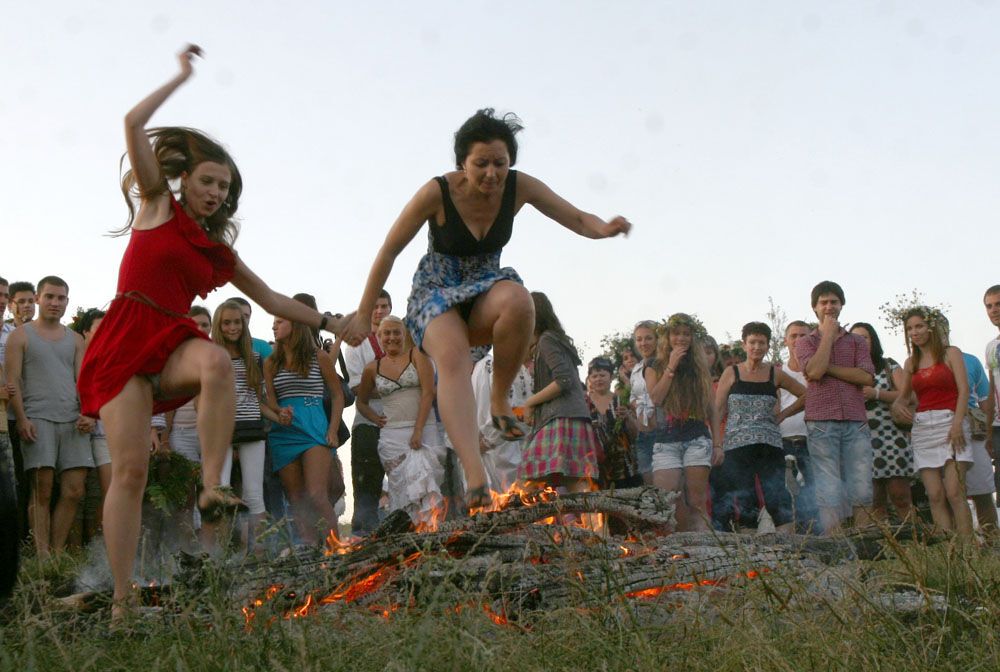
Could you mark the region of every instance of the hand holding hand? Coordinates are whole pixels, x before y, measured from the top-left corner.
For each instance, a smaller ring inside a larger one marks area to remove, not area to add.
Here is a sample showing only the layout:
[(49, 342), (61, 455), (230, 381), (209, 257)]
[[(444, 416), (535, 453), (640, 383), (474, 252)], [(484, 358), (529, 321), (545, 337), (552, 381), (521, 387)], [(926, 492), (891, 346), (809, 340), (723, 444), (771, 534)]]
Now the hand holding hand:
[(371, 329), (370, 319), (358, 312), (356, 312), (344, 317), (346, 321), (340, 334), (345, 342), (352, 346), (357, 346), (367, 337)]
[(875, 399), (875, 388), (868, 386), (863, 386), (862, 390), (864, 398), (867, 401)]
[(89, 417), (80, 415), (75, 425), (78, 432), (82, 434), (88, 434), (92, 432), (95, 426), (95, 421)]
[(328, 448), (335, 448), (339, 447), (338, 426), (330, 426), (327, 431), (326, 436), (326, 440)]
[(891, 405), (891, 413), (893, 420), (899, 423), (912, 424), (914, 417), (913, 411), (908, 404), (902, 402), (902, 398), (900, 397)]
[(409, 440), (409, 445), (412, 450), (420, 450), (422, 447), (422, 429), (414, 428), (413, 432)]
[(278, 422), (283, 426), (288, 426), (292, 424), (294, 413), (293, 409), (290, 407), (279, 408), (278, 415)]

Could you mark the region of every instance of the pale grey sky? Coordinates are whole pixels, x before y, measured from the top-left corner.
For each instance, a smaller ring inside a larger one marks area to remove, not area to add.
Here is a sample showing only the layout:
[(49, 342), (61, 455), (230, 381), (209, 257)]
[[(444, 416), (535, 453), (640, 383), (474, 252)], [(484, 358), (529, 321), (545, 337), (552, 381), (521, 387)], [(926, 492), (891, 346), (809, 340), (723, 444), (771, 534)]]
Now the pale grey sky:
[[(597, 242), (578, 238), (526, 207), (503, 260), (519, 270), (529, 287), (548, 292), (569, 333), (593, 355), (601, 335), (679, 310), (699, 313), (713, 335), (738, 334), (742, 323), (763, 317), (769, 295), (792, 317), (809, 317), (808, 291), (819, 279), (837, 279), (848, 293), (844, 320), (875, 322), (891, 355), (903, 356), (902, 339), (885, 331), (877, 307), (895, 294), (919, 287), (934, 302), (948, 302), (955, 343), (979, 356), (993, 332), (981, 305), (982, 290), (998, 281), (991, 237), (1000, 210), (998, 96), (1000, 9), (995, 2), (466, 2), (290, 3), (202, 2), (140, 3), (118, 1), (6, 3), (0, 11), (0, 57), (5, 65), (0, 102), (0, 194), (5, 247), (0, 275), (14, 281), (56, 273), (69, 280), (72, 305), (104, 305), (113, 295), (123, 240), (101, 236), (127, 217), (117, 181), (124, 113), (176, 71), (175, 54), (186, 41), (197, 42), (207, 52), (194, 77), (153, 118), (155, 124), (196, 126), (218, 137), (232, 150), (245, 179), (239, 254), (281, 292), (314, 292), (324, 308), (345, 312), (355, 306), (375, 250), (402, 206), (425, 180), (452, 168), (452, 132), (478, 107), (517, 112), (524, 121), (519, 166), (583, 209), (608, 217), (622, 213), (636, 225), (631, 238)], [(398, 261), (387, 286), (402, 315), (412, 272), (427, 243), (422, 232)], [(259, 313), (251, 326), (266, 337), (269, 320)], [(232, 291), (225, 288), (205, 302), (212, 308)]]

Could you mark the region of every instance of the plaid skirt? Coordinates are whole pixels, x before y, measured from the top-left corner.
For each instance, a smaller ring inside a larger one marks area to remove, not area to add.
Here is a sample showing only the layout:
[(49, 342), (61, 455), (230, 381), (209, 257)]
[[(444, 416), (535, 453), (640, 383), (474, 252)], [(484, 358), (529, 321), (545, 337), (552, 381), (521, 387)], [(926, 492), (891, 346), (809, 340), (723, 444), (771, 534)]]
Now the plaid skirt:
[(556, 474), (569, 478), (598, 478), (597, 456), (600, 448), (590, 419), (572, 418), (554, 418), (534, 433), (526, 442), (522, 450), (522, 459), (518, 471), (518, 478), (522, 480), (540, 480)]

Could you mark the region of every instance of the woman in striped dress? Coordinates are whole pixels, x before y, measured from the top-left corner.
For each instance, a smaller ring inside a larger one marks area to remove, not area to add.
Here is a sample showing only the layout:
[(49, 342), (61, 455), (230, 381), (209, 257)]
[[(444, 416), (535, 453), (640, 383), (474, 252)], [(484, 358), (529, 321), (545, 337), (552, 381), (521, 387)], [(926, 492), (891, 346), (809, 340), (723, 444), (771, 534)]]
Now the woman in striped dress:
[[(343, 392), (331, 357), (317, 346), (311, 327), (276, 317), (273, 324), (275, 347), (264, 366), (268, 403), (277, 414), (278, 422), (270, 434), (273, 468), (279, 477), (293, 509), (296, 526), (301, 538), (307, 543), (315, 544), (332, 532), (336, 535), (336, 517), (329, 495), (329, 484), (334, 450), (338, 447), (337, 430), (344, 406)], [(324, 384), (331, 392), (331, 414), (329, 422), (323, 409)], [(322, 538), (316, 534), (321, 524), (323, 533)]]
[(253, 542), (254, 533), (264, 518), (265, 511), (263, 491), (265, 448), (264, 418), (278, 423), (278, 415), (262, 401), (262, 359), (254, 350), (240, 304), (230, 300), (223, 303), (215, 311), (212, 322), (211, 340), (227, 349), (233, 364), (236, 402), (235, 427), (233, 446), (228, 450), (221, 477), (222, 485), (229, 485), (234, 449), (237, 453), (242, 477), (241, 497), (248, 508), (249, 531), (241, 525), (240, 532), (249, 549)]

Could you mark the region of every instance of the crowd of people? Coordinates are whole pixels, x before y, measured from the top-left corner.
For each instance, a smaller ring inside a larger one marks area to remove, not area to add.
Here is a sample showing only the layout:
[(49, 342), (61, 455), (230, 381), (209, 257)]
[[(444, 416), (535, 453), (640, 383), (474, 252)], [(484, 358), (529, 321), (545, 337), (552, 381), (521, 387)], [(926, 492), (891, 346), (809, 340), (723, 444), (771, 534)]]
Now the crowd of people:
[[(125, 114), (126, 169), (121, 180), (129, 217), (117, 234), (130, 236), (108, 311), (87, 310), (71, 329), (61, 323), (68, 304), (69, 284), (57, 276), (9, 285), (11, 324), (4, 323), (0, 407), (11, 423), (0, 437), (4, 487), (16, 483), (38, 554), (64, 549), (90, 471), (104, 496), (101, 524), (114, 582), (112, 617), (122, 619), (135, 603), (131, 578), (142, 525), (142, 503), (152, 455), (172, 453), (200, 465), (176, 524), (197, 520), (202, 545), (216, 545), (219, 520), (234, 518), (249, 551), (268, 516), (294, 520), (294, 537), (307, 544), (337, 537), (335, 506), (346, 487), (337, 451), (349, 441), (354, 503), (352, 531), (360, 536), (374, 529), (383, 510), (404, 510), (419, 524), (433, 525), (441, 516), (474, 513), (491, 504), (493, 491), (555, 489), (569, 493), (646, 484), (678, 493), (679, 529), (751, 527), (762, 509), (779, 529), (837, 533), (845, 517), (862, 526), (873, 516), (909, 518), (923, 497), (938, 528), (970, 534), (972, 525), (965, 496), (974, 495), (980, 524), (996, 526), (992, 469), (984, 442), (991, 441), (996, 353), (990, 354), (990, 374), (949, 344), (947, 322), (941, 311), (918, 305), (899, 317), (910, 358), (901, 366), (885, 358), (875, 328), (864, 322), (845, 330), (838, 320), (845, 293), (835, 282), (819, 283), (810, 297), (817, 324), (794, 320), (784, 331), (790, 354), (784, 365), (767, 360), (772, 327), (757, 321), (743, 326), (741, 347), (723, 352), (692, 313), (636, 324), (633, 344), (588, 362), (584, 382), (578, 350), (546, 295), (526, 290), (517, 271), (499, 264), (520, 209), (527, 204), (574, 234), (599, 241), (631, 232), (626, 217), (603, 218), (579, 209), (532, 176), (515, 169), (521, 119), (482, 108), (460, 126), (454, 137), (455, 169), (426, 181), (405, 206), (376, 253), (357, 308), (347, 315), (320, 312), (309, 293), (288, 297), (274, 291), (233, 250), (243, 178), (230, 153), (217, 141), (190, 127), (148, 127), (152, 115), (191, 77), (201, 49), (190, 44), (178, 54), (179, 72)], [(385, 285), (397, 257), (426, 226), (428, 247), (416, 270), (404, 318), (395, 317)], [(249, 299), (227, 300), (212, 313), (192, 302), (229, 283)], [(251, 302), (274, 317), (272, 343), (249, 334)], [(991, 320), (1000, 326), (1000, 291), (994, 286), (985, 295)], [(356, 403), (354, 427), (346, 428), (342, 413)]]
[[(923, 500), (937, 529), (972, 533), (971, 499), (981, 528), (996, 528), (993, 425), (1000, 425), (995, 402), (1000, 371), (999, 337), (986, 345), (987, 370), (976, 357), (949, 345), (948, 319), (938, 309), (915, 305), (897, 314), (909, 357), (902, 365), (885, 356), (880, 335), (870, 322), (840, 325), (843, 288), (827, 280), (812, 290), (813, 320), (795, 320), (784, 326), (785, 363), (771, 361), (773, 329), (761, 321), (742, 326), (741, 353), (724, 360), (718, 345), (692, 313), (636, 323), (631, 343), (591, 360), (581, 380), (579, 354), (544, 293), (531, 292), (536, 323), (528, 352), (507, 395), (515, 423), (499, 428), (490, 413), (495, 359), (491, 352), (477, 362), (471, 374), (479, 447), (489, 491), (555, 489), (565, 492), (650, 485), (679, 493), (678, 527), (689, 530), (754, 528), (765, 510), (777, 530), (834, 534), (848, 517), (854, 526), (885, 519), (913, 520)], [(239, 296), (225, 301), (212, 313), (198, 305), (190, 310), (190, 320), (229, 356), (236, 403), (231, 415), (235, 428), (222, 471), (222, 484), (235, 483), (246, 510), (237, 529), (248, 552), (268, 519), (289, 517), (299, 542), (318, 544), (338, 525), (334, 505), (346, 492), (339, 451), (349, 447), (353, 498), (352, 533), (360, 536), (371, 532), (388, 511), (403, 509), (419, 524), (433, 524), (445, 515), (462, 515), (468, 485), (438, 410), (436, 364), (416, 346), (403, 320), (392, 315), (392, 297), (382, 289), (371, 314), (369, 335), (357, 346), (322, 339), (314, 328), (276, 316), (271, 343), (250, 335), (251, 304)], [(68, 327), (63, 322), (70, 294), (66, 281), (49, 275), (36, 284), (0, 280), (0, 308), (10, 314), (1, 334), (0, 469), (6, 487), (16, 490), (38, 554), (64, 550), (90, 475), (101, 498), (108, 492), (111, 464), (103, 423), (82, 416), (76, 386), (80, 363), (106, 315), (96, 308), (80, 312)], [(150, 417), (146, 444), (152, 461), (171, 450), (198, 464), (203, 455), (196, 427), (202, 410), (198, 397), (173, 410)], [(188, 502), (173, 519), (189, 541), (213, 547), (218, 516), (196, 515), (193, 478)], [(1000, 329), (1000, 286), (992, 286), (983, 297), (988, 317)], [(100, 504), (85, 526), (90, 537), (100, 528)], [(356, 402), (353, 428), (346, 428), (342, 412)], [(312, 297), (303, 293), (294, 299), (314, 306)]]

